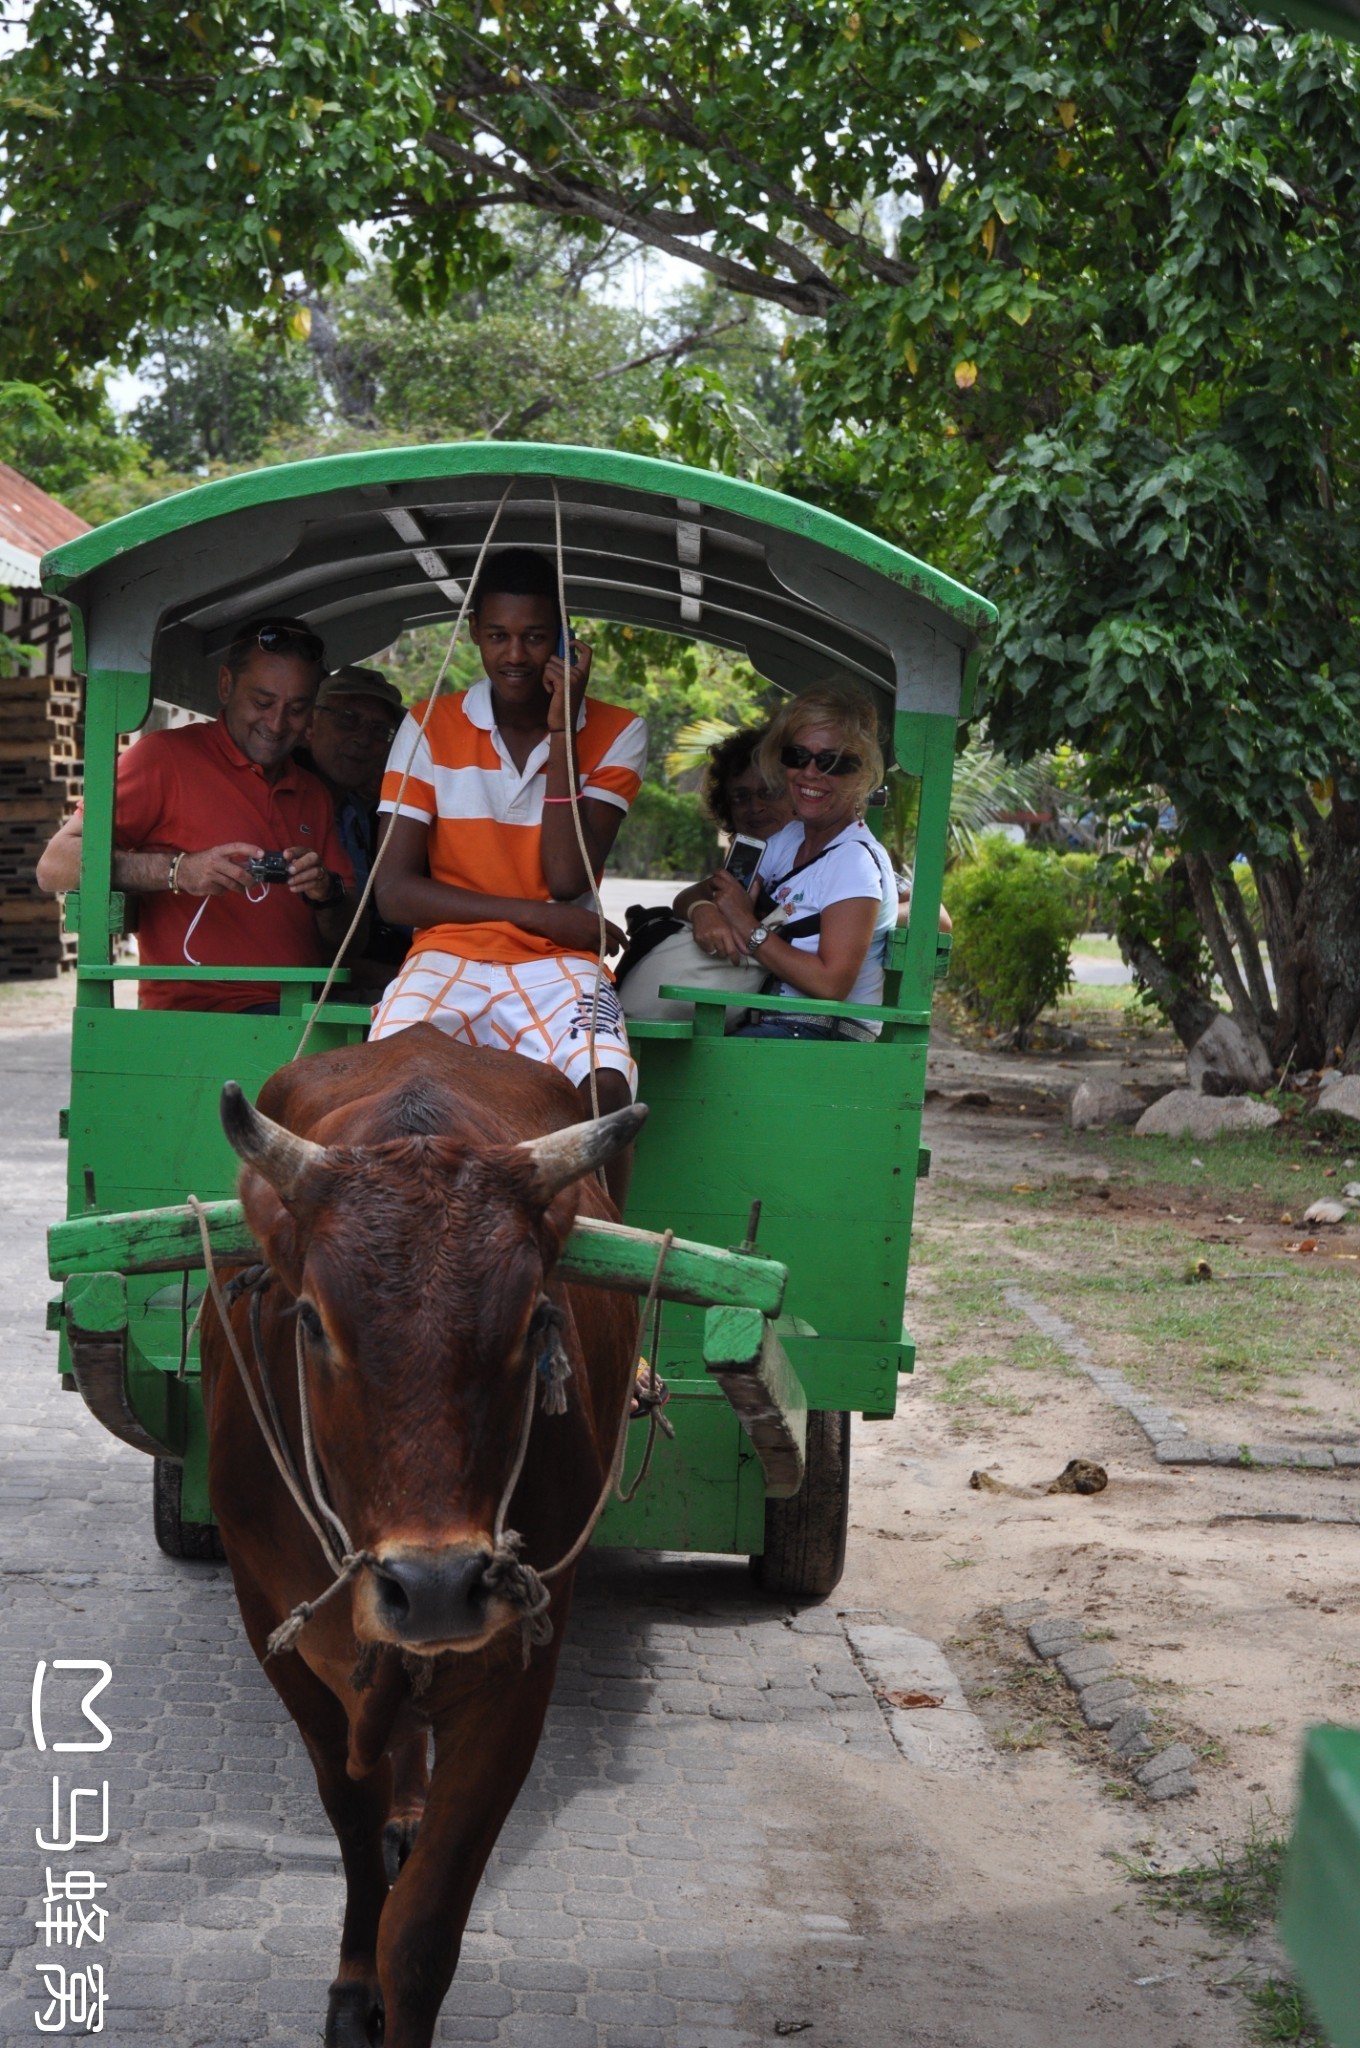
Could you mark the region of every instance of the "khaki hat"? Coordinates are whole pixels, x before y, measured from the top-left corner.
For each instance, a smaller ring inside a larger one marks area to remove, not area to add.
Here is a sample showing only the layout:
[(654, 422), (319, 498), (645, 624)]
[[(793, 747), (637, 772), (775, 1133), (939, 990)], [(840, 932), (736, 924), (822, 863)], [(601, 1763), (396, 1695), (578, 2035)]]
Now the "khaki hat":
[(400, 691), (376, 669), (352, 665), (340, 668), (323, 678), (316, 697), (316, 708), (324, 708), (343, 698), (362, 696), (382, 703), (399, 718), (404, 715), (405, 707)]

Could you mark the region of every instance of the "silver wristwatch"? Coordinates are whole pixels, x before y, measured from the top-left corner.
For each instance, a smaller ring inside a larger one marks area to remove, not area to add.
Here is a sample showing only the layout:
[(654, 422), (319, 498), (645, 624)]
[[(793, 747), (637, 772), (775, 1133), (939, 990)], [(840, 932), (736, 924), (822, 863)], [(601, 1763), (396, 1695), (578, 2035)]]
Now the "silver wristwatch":
[(746, 949), (749, 955), (753, 957), (757, 955), (759, 950), (771, 935), (771, 927), (766, 924), (758, 924), (752, 931), (748, 937)]

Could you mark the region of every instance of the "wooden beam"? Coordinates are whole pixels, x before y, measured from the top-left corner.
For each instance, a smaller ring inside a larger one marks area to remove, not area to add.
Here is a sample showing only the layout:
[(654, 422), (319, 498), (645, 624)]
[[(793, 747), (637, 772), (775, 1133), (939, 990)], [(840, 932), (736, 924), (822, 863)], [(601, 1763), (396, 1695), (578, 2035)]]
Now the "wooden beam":
[[(202, 1262), (198, 1224), (188, 1205), (114, 1214), (78, 1216), (49, 1230), (49, 1269), (54, 1278), (95, 1272), (144, 1273), (197, 1269)], [(775, 1260), (678, 1239), (669, 1248), (659, 1290), (661, 1299), (703, 1306), (727, 1305), (771, 1316), (780, 1313), (788, 1270)], [(661, 1235), (598, 1219), (580, 1218), (559, 1262), (558, 1272), (576, 1284), (642, 1294), (650, 1287), (662, 1242)], [(204, 1203), (214, 1257), (226, 1259), (253, 1255), (257, 1251), (237, 1200)]]
[(706, 1367), (728, 1398), (764, 1468), (767, 1497), (786, 1498), (798, 1493), (805, 1475), (807, 1400), (803, 1386), (767, 1319), (746, 1307), (714, 1306), (705, 1317), (704, 1354)]

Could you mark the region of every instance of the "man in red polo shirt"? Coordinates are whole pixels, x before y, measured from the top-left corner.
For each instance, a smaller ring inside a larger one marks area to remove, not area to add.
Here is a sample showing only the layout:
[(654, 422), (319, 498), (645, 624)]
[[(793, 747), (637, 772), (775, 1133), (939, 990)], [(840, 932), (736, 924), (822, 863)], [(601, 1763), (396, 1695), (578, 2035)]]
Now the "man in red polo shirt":
[[(221, 711), (216, 722), (147, 733), (119, 758), (115, 804), (114, 886), (139, 896), (138, 947), (142, 965), (318, 966), (333, 956), (354, 912), (353, 872), (335, 826), (332, 799), (319, 779), (290, 759), (308, 724), (323, 666), (323, 644), (304, 624), (281, 619), (245, 629), (231, 642), (217, 680)], [(278, 984), (154, 981), (139, 985), (142, 1007), (262, 1013), (278, 1009)], [(54, 891), (78, 886), (81, 822), (78, 814), (50, 842), (37, 867), (39, 886)], [(269, 854), (285, 856), (288, 878), (271, 881), (252, 875), (247, 864)]]

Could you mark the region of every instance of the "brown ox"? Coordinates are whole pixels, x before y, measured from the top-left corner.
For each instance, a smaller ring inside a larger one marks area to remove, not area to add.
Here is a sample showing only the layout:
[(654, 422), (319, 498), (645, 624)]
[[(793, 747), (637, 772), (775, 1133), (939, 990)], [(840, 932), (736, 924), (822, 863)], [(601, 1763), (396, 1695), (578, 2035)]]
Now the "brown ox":
[[(577, 1214), (615, 1215), (592, 1170), (629, 1143), (646, 1112), (638, 1107), (583, 1125), (576, 1093), (556, 1072), (522, 1057), (464, 1047), (424, 1025), (379, 1043), (296, 1061), (267, 1082), (257, 1112), (233, 1086), (224, 1091), (223, 1123), (245, 1166), (239, 1182), (247, 1219), (273, 1277), (255, 1296), (260, 1356), (254, 1360), (249, 1296), (232, 1306), (232, 1325), (252, 1374), (263, 1359), (297, 1469), (302, 1472), (297, 1326), (323, 1488), (354, 1546), (374, 1558), (305, 1624), (292, 1650), (269, 1655), (266, 1639), (301, 1601), (315, 1601), (336, 1579), (267, 1452), (215, 1315), (205, 1317), (202, 1349), (212, 1492), (248, 1636), (305, 1740), (343, 1856), (348, 1897), (324, 2040), (334, 2048), (428, 2048), (483, 1867), (536, 1752), (572, 1587), (570, 1570), (552, 1582), (552, 1638), (524, 1660), (520, 1609), (484, 1586), (498, 1506), (512, 1472), (528, 1402), (536, 1409), (508, 1520), (543, 1571), (569, 1551), (602, 1491), (628, 1393), (638, 1314), (631, 1298), (561, 1285), (552, 1270)], [(571, 1370), (564, 1414), (539, 1413), (537, 1358), (554, 1323), (556, 1309)]]

